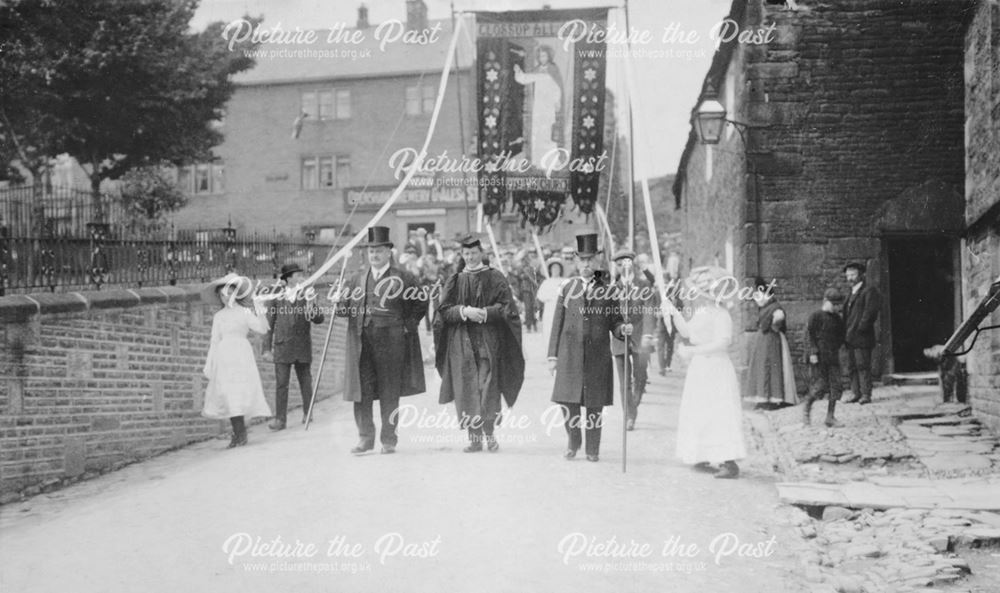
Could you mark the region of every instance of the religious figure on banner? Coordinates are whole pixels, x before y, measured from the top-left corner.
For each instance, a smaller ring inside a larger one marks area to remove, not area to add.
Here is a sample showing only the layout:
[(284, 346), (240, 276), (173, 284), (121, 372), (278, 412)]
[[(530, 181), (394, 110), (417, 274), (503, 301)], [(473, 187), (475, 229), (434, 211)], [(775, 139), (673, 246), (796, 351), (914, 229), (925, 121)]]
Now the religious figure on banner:
[(559, 68), (554, 59), (555, 55), (553, 49), (547, 45), (539, 45), (536, 50), (536, 64), (534, 72), (526, 73), (516, 62), (513, 66), (515, 82), (525, 86), (531, 86), (533, 96), (530, 108), (530, 161), (533, 166), (543, 168), (543, 157), (554, 149), (561, 147), (563, 143), (561, 124), (563, 120), (563, 80)]

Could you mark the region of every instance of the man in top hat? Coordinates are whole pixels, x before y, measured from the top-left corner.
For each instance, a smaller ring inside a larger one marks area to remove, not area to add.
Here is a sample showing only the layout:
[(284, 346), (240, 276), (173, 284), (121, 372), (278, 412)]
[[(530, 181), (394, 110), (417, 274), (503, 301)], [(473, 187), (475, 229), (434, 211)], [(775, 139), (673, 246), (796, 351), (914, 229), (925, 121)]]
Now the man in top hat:
[(442, 379), (439, 403), (446, 404), (454, 400), (462, 428), (467, 430), (470, 443), (464, 450), (468, 452), (482, 451), (485, 443), (488, 451), (495, 452), (500, 448), (493, 433), (501, 418), (501, 397), (510, 408), (515, 402), (523, 382), (524, 370), (519, 313), (514, 303), (508, 281), (500, 271), (485, 265), (481, 240), (473, 235), (460, 241), (465, 268), (447, 279), (442, 294), (439, 310), (434, 322), (434, 335), (436, 350), (436, 366)]
[(399, 398), (424, 392), (425, 386), (418, 326), (427, 309), (427, 298), (421, 298), (417, 278), (391, 262), (391, 243), (387, 227), (375, 226), (368, 229), (368, 242), (361, 245), (367, 252), (368, 264), (346, 282), (340, 294), (348, 296), (345, 300), (338, 300), (337, 315), (348, 318), (344, 383), (344, 399), (354, 403), (354, 415), (360, 438), (352, 453), (361, 454), (374, 449), (376, 432), (373, 415), (374, 400), (378, 400), (380, 405), (382, 454), (395, 453), (398, 440), (397, 429)]
[(626, 349), (629, 355), (630, 395), (626, 405), (628, 431), (634, 429), (638, 406), (641, 402), (648, 379), (647, 373), (649, 354), (652, 350), (653, 335), (656, 325), (655, 313), (658, 309), (659, 300), (654, 288), (641, 269), (634, 266), (636, 257), (633, 251), (624, 247), (615, 253), (613, 260), (618, 268), (618, 274), (614, 286), (614, 294), (622, 308), (622, 313), (633, 326), (633, 332), (629, 339), (627, 350), (625, 340), (617, 339), (610, 342), (623, 397), (626, 391), (624, 372)]
[(311, 369), (312, 356), (311, 325), (324, 323), (324, 316), (315, 303), (315, 292), (311, 289), (302, 290), (296, 288), (305, 277), (304, 270), (295, 262), (283, 265), (279, 276), (281, 291), (280, 298), (271, 301), (267, 313), (269, 329), (264, 342), (264, 360), (273, 359), (276, 379), (275, 416), (269, 424), (270, 430), (282, 430), (286, 428), (287, 420), (288, 397), (291, 371), (294, 366), (303, 402), (303, 423), (306, 418), (313, 397)]
[[(577, 235), (576, 270), (578, 275), (570, 279), (562, 286), (555, 310), (548, 351), (549, 369), (556, 375), (552, 401), (561, 404), (569, 443), (564, 456), (567, 460), (574, 459), (583, 441), (581, 427), (586, 430), (586, 459), (595, 462), (599, 460), (599, 453), (603, 407), (613, 404), (613, 379), (611, 345), (612, 336), (623, 340), (632, 333), (632, 325), (624, 322), (620, 304), (610, 295), (603, 279), (605, 274), (597, 274), (598, 261), (597, 234)], [(581, 406), (587, 409), (586, 420), (581, 419)]]

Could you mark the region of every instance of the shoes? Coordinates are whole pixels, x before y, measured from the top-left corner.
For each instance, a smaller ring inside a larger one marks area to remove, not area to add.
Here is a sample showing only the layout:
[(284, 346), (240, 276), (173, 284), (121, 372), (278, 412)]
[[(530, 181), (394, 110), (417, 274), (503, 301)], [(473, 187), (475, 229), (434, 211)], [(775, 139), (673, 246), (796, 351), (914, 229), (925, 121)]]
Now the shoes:
[(599, 456), (595, 454), (587, 454), (586, 458), (587, 458), (588, 461), (593, 462), (598, 462), (599, 460)]
[(635, 424), (635, 420), (631, 419), (630, 418), (627, 422), (626, 428), (629, 432), (630, 431), (634, 430)]
[(240, 435), (234, 434), (230, 442), (227, 446), (227, 449), (244, 446), (248, 443), (247, 435), (245, 434)]
[(661, 376), (665, 376), (666, 374), (666, 370), (661, 368), (659, 371), (659, 375)]
[(714, 477), (718, 479), (736, 479), (739, 474), (739, 467), (734, 461), (726, 461), (715, 474)]
[(577, 451), (576, 449), (567, 449), (564, 453), (563, 455), (564, 459), (568, 460), (572, 460), (576, 457)]
[(824, 422), (824, 425), (829, 428), (841, 428), (845, 426), (844, 424), (832, 417), (828, 417)]
[(351, 453), (356, 455), (365, 453), (374, 449), (374, 443), (369, 443), (361, 442), (350, 450)]
[(855, 403), (859, 401), (859, 397), (853, 395), (849, 398), (845, 398), (840, 400), (840, 403)]
[(706, 473), (715, 473), (717, 470), (710, 463), (706, 462), (700, 462), (693, 465), (692, 468), (695, 471)]
[(396, 450), (394, 445), (383, 445), (381, 451), (382, 454), (393, 454), (397, 451)]
[(483, 451), (483, 446), (481, 442), (477, 441), (471, 443), (463, 449), (463, 452), (470, 453), (475, 452), (479, 452)]
[(278, 431), (286, 429), (286, 421), (277, 419), (273, 419), (268, 425), (268, 428), (273, 431)]
[(861, 405), (871, 404), (872, 402), (871, 397), (867, 397), (865, 398), (860, 399), (858, 403)]
[(499, 445), (496, 439), (493, 435), (486, 435), (487, 447), (488, 452), (497, 452), (499, 449)]

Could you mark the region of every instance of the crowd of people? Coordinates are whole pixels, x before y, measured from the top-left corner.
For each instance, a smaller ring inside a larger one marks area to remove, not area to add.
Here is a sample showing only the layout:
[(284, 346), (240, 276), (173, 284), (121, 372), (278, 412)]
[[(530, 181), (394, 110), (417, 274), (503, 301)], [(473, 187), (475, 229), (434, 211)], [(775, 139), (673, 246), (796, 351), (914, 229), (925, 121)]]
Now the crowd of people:
[[(737, 461), (745, 456), (741, 398), (750, 398), (763, 407), (797, 404), (785, 312), (771, 285), (758, 278), (752, 296), (758, 307), (757, 329), (745, 382), (741, 387), (729, 351), (733, 340), (732, 295), (718, 290), (730, 274), (718, 266), (695, 267), (681, 283), (673, 274), (663, 279), (670, 291), (660, 292), (649, 256), (624, 249), (602, 254), (596, 232), (577, 235), (575, 245), (544, 248), (536, 245), (490, 249), (484, 239), (474, 234), (448, 244), (424, 232), (412, 232), (407, 243), (397, 249), (387, 227), (369, 227), (363, 264), (332, 294), (331, 314), (347, 319), (343, 398), (353, 404), (359, 442), (350, 452), (359, 456), (374, 449), (377, 437), (384, 455), (396, 452), (399, 398), (426, 392), (425, 363), (432, 361), (441, 379), (439, 404), (454, 404), (460, 427), (469, 434), (465, 452), (499, 451), (494, 429), (501, 424), (503, 405), (514, 406), (524, 380), (523, 332), (542, 332), (553, 382), (551, 401), (561, 408), (567, 437), (566, 460), (574, 459), (582, 447), (589, 461), (599, 461), (603, 408), (613, 404), (616, 377), (626, 401), (626, 428), (633, 430), (647, 382), (649, 361), (655, 351), (661, 375), (670, 371), (674, 351), (688, 363), (679, 411), (676, 455), (680, 460), (725, 479), (739, 476)], [(277, 389), (271, 430), (285, 430), (291, 369), (295, 370), (302, 396), (304, 423), (311, 410), (312, 393), (310, 325), (324, 322), (324, 314), (309, 291), (295, 290), (305, 277), (302, 268), (293, 262), (283, 267), (277, 289), (254, 295), (247, 279), (232, 274), (207, 285), (204, 295), (223, 306), (213, 319), (211, 344), (204, 371), (209, 380), (203, 415), (232, 421), (232, 448), (247, 444), (244, 416), (270, 416), (247, 333), (264, 333), (264, 359), (276, 365)], [(850, 263), (844, 270), (852, 289), (842, 316), (843, 295), (835, 288), (826, 290), (822, 307), (808, 320), (810, 387), (803, 403), (803, 420), (808, 425), (814, 401), (828, 398), (827, 427), (840, 426), (833, 413), (840, 394), (840, 348), (846, 345), (853, 392), (861, 403), (871, 402), (870, 360), (879, 301), (878, 291), (864, 283), (864, 266)], [(429, 360), (421, 339), (423, 323), (433, 336)], [(380, 431), (376, 430), (374, 403), (379, 401)], [(675, 349), (676, 335), (684, 339)]]

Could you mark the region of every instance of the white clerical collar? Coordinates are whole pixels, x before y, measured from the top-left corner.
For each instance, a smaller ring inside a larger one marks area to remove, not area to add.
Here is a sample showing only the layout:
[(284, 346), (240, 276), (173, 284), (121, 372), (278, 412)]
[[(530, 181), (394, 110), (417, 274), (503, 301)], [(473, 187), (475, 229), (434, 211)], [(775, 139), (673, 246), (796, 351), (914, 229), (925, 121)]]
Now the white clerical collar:
[(388, 263), (380, 268), (372, 268), (372, 273), (375, 280), (381, 279), (381, 278), (386, 272), (390, 266)]
[(481, 263), (480, 265), (476, 267), (472, 267), (468, 266), (464, 269), (464, 271), (472, 273), (473, 272), (477, 272), (483, 270), (487, 268), (488, 267)]

